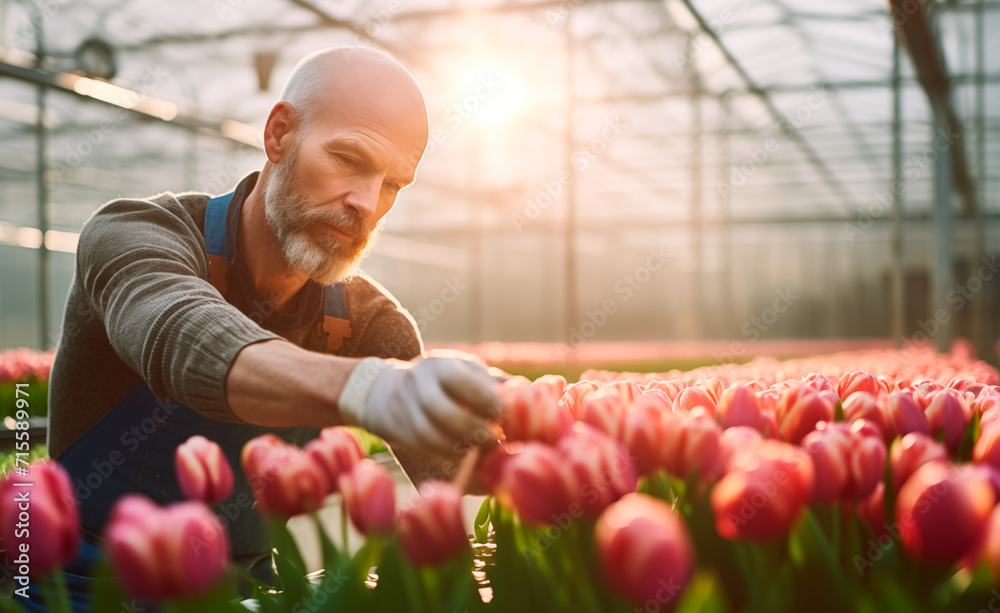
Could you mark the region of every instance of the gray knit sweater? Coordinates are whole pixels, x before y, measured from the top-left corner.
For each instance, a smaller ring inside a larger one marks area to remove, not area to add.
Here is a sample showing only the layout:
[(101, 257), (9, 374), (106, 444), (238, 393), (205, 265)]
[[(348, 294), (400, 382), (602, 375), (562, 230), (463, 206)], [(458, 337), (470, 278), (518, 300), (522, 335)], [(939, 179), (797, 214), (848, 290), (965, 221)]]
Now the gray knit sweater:
[[(51, 456), (56, 458), (78, 437), (93, 426), (143, 378), (155, 396), (184, 404), (210, 418), (239, 423), (225, 397), (225, 377), (239, 351), (249, 344), (281, 337), (308, 349), (352, 357), (374, 356), (410, 359), (422, 355), (423, 346), (414, 321), (387, 290), (363, 274), (345, 286), (352, 333), (337, 352), (330, 352), (315, 331), (322, 318), (322, 288), (309, 281), (299, 312), (287, 316), (254, 308), (264, 300), (233, 278), (232, 264), (225, 298), (209, 282), (209, 269), (203, 232), (208, 193), (164, 193), (149, 198), (112, 200), (98, 209), (85, 224), (78, 244), (75, 273), (66, 303), (62, 331), (50, 380), (48, 445)], [(414, 481), (444, 476), (429, 457), (409, 450), (393, 449)], [(229, 216), (237, 215), (258, 176), (255, 172), (242, 180), (230, 205)]]

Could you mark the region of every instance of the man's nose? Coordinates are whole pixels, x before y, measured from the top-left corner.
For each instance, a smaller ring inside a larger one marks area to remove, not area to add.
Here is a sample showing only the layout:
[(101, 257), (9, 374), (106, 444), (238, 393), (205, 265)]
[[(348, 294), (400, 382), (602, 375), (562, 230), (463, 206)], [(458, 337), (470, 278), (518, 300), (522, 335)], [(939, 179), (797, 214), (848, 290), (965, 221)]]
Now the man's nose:
[(352, 187), (345, 200), (345, 205), (356, 215), (362, 219), (369, 219), (375, 216), (377, 209), (382, 182), (381, 177), (367, 177), (363, 178), (359, 178)]

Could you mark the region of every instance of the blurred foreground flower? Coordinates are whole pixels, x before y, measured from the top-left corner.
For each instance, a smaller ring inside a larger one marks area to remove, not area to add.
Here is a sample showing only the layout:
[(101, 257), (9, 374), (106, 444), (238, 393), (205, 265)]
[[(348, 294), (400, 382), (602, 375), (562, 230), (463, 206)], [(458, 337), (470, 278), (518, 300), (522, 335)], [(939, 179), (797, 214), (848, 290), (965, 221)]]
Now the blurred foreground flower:
[(398, 522), (398, 533), (401, 546), (405, 555), (412, 565), (417, 566), (441, 564), (469, 549), (469, 542), (461, 515), (461, 493), (453, 484), (437, 481), (429, 481), (421, 484), (419, 491), (420, 498), (412, 505), (400, 512)]
[(185, 497), (190, 500), (200, 500), (211, 506), (226, 500), (232, 492), (234, 481), (232, 469), (221, 448), (218, 444), (200, 435), (195, 435), (177, 447), (175, 454), (175, 468), (180, 488)]
[(343, 498), (345, 508), (352, 523), (362, 535), (381, 534), (390, 534), (394, 531), (395, 501), (395, 490), (391, 475), (383, 466), (370, 459), (363, 459), (339, 477), (339, 488)]

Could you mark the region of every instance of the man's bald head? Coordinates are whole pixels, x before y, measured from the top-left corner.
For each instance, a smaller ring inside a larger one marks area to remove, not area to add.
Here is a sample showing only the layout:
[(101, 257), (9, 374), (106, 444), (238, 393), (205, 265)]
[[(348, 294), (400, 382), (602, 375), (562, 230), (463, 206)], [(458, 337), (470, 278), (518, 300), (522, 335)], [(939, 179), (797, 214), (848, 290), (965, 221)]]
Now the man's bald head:
[(410, 73), (388, 53), (365, 47), (335, 47), (314, 52), (304, 58), (296, 65), (283, 90), (280, 99), (292, 105), (301, 128), (308, 132), (318, 120), (325, 119), (345, 121), (357, 113), (376, 118), (391, 132), (386, 135), (408, 150), (418, 147), (422, 153), (427, 140), (427, 112), (422, 93)]

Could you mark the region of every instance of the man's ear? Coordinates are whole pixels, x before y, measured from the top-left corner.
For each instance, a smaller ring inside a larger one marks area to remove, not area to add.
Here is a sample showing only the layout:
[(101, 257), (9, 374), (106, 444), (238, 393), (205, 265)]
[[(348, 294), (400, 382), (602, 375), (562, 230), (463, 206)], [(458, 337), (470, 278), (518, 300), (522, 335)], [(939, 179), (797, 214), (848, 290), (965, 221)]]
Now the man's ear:
[(294, 109), (288, 101), (280, 101), (272, 108), (264, 128), (264, 150), (269, 160), (273, 163), (278, 163), (288, 150), (294, 141), (295, 133), (299, 123)]

